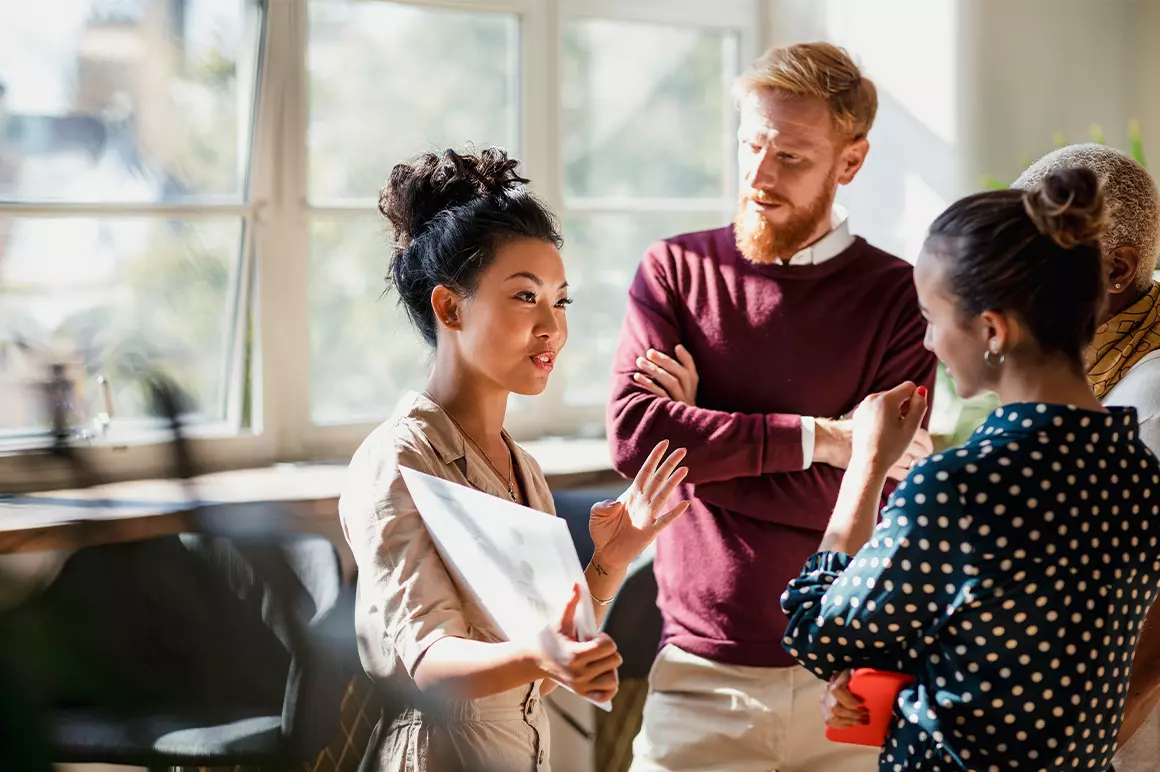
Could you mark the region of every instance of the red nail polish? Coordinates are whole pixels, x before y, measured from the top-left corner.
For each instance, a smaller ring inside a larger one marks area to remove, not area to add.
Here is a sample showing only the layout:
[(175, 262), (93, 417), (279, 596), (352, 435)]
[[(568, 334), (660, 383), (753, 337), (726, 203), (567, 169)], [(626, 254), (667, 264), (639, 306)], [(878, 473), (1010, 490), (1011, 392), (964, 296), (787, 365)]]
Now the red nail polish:
[(919, 396), (923, 398), (927, 397), (927, 389), (923, 386), (919, 386), (916, 391)]

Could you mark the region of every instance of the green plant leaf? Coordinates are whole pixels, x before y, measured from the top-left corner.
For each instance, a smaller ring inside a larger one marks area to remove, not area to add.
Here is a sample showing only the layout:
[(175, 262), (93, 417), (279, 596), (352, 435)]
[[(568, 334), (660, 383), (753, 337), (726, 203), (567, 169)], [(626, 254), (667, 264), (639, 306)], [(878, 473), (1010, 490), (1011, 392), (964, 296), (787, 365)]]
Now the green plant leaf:
[[(1131, 119), (1128, 124), (1129, 148), (1129, 155), (1146, 168), (1145, 155), (1141, 135), (1140, 122), (1136, 119)], [(1008, 184), (991, 175), (984, 175), (981, 180), (985, 189), (992, 190), (1007, 189)], [(1106, 144), (1102, 127), (1098, 124), (1092, 124), (1090, 128), (1091, 141), (1101, 144)], [(1062, 131), (1058, 130), (1052, 134), (1052, 141), (1058, 149), (1067, 146), (1067, 139)], [(1030, 167), (1035, 161), (1025, 159), (1022, 164), (1025, 168)]]
[(1131, 119), (1128, 128), (1130, 147), (1130, 155), (1139, 163), (1143, 166), (1147, 167), (1141, 136), (1140, 122), (1136, 119)]
[(1010, 186), (1001, 180), (991, 175), (983, 175), (982, 182), (983, 187), (988, 190), (1004, 190)]

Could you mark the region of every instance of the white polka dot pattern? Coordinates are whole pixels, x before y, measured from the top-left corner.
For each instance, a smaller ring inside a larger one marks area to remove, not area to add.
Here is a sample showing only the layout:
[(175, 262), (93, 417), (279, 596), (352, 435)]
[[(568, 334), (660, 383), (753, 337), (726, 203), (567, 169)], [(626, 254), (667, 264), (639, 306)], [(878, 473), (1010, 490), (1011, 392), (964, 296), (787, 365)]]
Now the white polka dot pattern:
[(917, 682), (898, 696), (893, 728), (880, 757), (880, 770), (1106, 770), (1113, 757), (1139, 630), (1160, 586), (1160, 465), (1139, 439), (1134, 410), (1114, 407), (1110, 415), (1057, 405), (1021, 404), (1000, 408), (962, 447), (924, 459), (896, 489), (870, 542), (855, 556), (823, 552), (812, 556), (781, 598), (790, 619), (784, 643), (788, 652), (822, 679), (850, 667), (867, 667), (911, 673)]

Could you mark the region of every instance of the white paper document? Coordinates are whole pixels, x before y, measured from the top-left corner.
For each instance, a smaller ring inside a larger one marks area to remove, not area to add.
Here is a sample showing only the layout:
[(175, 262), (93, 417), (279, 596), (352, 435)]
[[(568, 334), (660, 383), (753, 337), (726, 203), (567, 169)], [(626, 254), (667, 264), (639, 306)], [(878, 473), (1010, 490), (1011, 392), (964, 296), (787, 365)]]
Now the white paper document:
[[(406, 468), (400, 470), (418, 510), (446, 566), (459, 583), (472, 594), (509, 640), (528, 641), (538, 637), (548, 643), (556, 640), (551, 631), (569, 599), (574, 583), (586, 590), (587, 583), (566, 523), (561, 519), (476, 490)], [(598, 633), (590, 595), (584, 591), (574, 615), (578, 639), (587, 641)], [(611, 703), (594, 703), (599, 707), (611, 711)]]

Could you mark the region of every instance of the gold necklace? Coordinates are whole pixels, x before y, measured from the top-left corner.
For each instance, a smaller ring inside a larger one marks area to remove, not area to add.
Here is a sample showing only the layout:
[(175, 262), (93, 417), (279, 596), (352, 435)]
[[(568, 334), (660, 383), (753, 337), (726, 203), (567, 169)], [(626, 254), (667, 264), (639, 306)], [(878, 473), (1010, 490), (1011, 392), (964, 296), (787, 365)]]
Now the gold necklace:
[(427, 391), (422, 393), (443, 412), (465, 438), (473, 445), (496, 476), (506, 483), (509, 496), (513, 502), (518, 502), (514, 486), (514, 463), (511, 448), (504, 444), (508, 451), (509, 469), (509, 474), (506, 478), (493, 463), (487, 453), (476, 440), (472, 437), (446, 408)]

